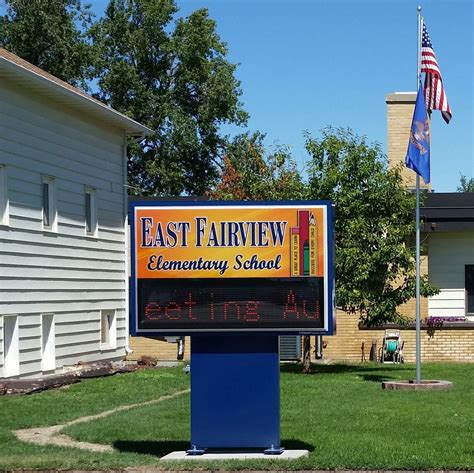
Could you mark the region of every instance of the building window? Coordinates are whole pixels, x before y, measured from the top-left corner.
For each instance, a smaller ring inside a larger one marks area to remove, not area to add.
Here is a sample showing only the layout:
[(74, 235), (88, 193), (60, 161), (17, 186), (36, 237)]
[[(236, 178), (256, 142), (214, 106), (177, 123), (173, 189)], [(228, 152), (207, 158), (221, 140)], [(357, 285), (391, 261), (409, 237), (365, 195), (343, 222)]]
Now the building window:
[(41, 345), (42, 353), (41, 365), (42, 363), (42, 371), (51, 371), (56, 369), (55, 340), (55, 331), (54, 314), (42, 314), (41, 318), (42, 332)]
[(466, 302), (466, 311), (468, 316), (474, 316), (474, 265), (465, 265), (465, 280)]
[(101, 348), (106, 349), (116, 349), (116, 319), (114, 310), (102, 310), (101, 313)]
[(18, 315), (3, 316), (3, 355), (4, 377), (18, 376), (20, 374), (19, 351), (19, 338)]
[(7, 178), (6, 167), (0, 163), (0, 225), (9, 225), (9, 204), (7, 186)]
[(55, 182), (54, 178), (47, 176), (43, 176), (42, 183), (42, 202), (43, 224), (43, 229), (51, 231), (57, 231), (57, 219), (56, 196)]
[(86, 235), (97, 236), (97, 215), (95, 193), (95, 189), (89, 187), (85, 187), (85, 219)]

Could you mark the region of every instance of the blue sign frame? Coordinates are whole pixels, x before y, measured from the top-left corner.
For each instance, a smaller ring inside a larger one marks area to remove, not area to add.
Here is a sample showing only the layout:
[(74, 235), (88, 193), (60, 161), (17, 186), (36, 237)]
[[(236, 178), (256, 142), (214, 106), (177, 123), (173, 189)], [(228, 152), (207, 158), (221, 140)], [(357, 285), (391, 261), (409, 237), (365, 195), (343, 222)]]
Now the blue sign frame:
[[(131, 253), (130, 303), (130, 335), (135, 336), (141, 336), (151, 338), (167, 336), (206, 335), (251, 334), (266, 335), (331, 335), (335, 333), (335, 292), (334, 269), (334, 215), (332, 202), (312, 200), (304, 201), (223, 201), (153, 200), (133, 201), (129, 203), (129, 210)], [(291, 330), (283, 328), (265, 329), (261, 328), (245, 329), (240, 328), (208, 330), (193, 329), (145, 330), (138, 328), (138, 290), (136, 264), (136, 221), (135, 217), (137, 208), (147, 208), (172, 207), (184, 207), (235, 206), (261, 207), (268, 206), (289, 206), (293, 207), (304, 206), (317, 206), (325, 208), (326, 224), (325, 231), (327, 254), (327, 268), (324, 294), (325, 308), (323, 328), (299, 329)]]

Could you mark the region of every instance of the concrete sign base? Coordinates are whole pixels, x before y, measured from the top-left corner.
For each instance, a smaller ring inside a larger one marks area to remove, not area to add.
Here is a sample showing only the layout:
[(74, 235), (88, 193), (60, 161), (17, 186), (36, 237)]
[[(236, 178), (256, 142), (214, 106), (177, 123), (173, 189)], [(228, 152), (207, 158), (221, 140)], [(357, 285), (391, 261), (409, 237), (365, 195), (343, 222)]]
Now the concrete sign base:
[(161, 458), (162, 461), (196, 460), (200, 461), (213, 460), (250, 460), (259, 459), (276, 460), (274, 459), (291, 460), (308, 456), (308, 450), (286, 450), (281, 454), (276, 456), (272, 455), (266, 455), (263, 453), (230, 452), (220, 453), (205, 453), (201, 455), (190, 455), (185, 452), (187, 451), (175, 451)]

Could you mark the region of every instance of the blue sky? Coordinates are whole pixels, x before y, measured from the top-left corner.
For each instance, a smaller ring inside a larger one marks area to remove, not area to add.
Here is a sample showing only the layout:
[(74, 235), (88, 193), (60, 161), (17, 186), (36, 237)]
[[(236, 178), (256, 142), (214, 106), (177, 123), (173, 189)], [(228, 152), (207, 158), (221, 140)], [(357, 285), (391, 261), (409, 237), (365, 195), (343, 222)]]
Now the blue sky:
[[(349, 127), (386, 147), (386, 94), (398, 91), (416, 91), (417, 1), (359, 0), (182, 0), (177, 2), (185, 16), (198, 7), (206, 7), (217, 22), (218, 32), (228, 44), (230, 60), (240, 64), (236, 75), (241, 80), (245, 107), (250, 114), (249, 128), (267, 132), (267, 143), (278, 142), (289, 145), (301, 168), (305, 160), (303, 131), (307, 130), (315, 136), (326, 125)], [(439, 112), (434, 112), (432, 124), (432, 188), (438, 192), (455, 191), (459, 181), (459, 174), (474, 177), (473, 132), (473, 7), (471, 1), (432, 1), (421, 2), (426, 23), (441, 70), (453, 117), (449, 125), (444, 124)]]

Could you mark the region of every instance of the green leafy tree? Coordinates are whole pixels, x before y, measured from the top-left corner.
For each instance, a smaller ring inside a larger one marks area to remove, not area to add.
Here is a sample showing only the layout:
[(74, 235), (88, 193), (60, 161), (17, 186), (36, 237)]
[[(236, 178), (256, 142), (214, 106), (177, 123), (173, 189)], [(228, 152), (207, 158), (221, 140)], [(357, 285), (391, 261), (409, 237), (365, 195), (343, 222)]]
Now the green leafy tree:
[[(287, 149), (278, 146), (272, 153), (266, 153), (264, 145), (264, 134), (257, 132), (252, 134), (246, 133), (234, 138), (227, 148), (224, 163), (224, 168), (219, 183), (211, 195), (212, 199), (231, 200), (293, 200), (306, 198), (306, 189), (299, 172)], [(306, 335), (303, 339), (303, 372), (310, 372), (310, 337)]]
[(92, 15), (90, 11), (90, 6), (82, 6), (80, 0), (7, 0), (6, 5), (6, 14), (0, 18), (0, 44), (8, 50), (40, 68), (69, 83), (86, 88), (86, 82), (91, 76), (91, 68), (94, 56), (92, 47), (88, 39), (87, 32), (92, 22)]
[[(349, 130), (327, 128), (323, 131), (320, 140), (307, 135), (306, 147), (310, 158), (308, 164), (308, 182), (303, 182), (289, 153), (285, 149), (268, 154), (264, 151), (263, 134), (241, 135), (229, 145), (221, 178), (211, 197), (221, 199), (259, 200), (266, 199), (331, 199), (335, 206), (336, 301), (339, 308), (358, 315), (360, 321), (372, 326), (387, 322), (404, 322), (408, 321), (397, 311), (399, 306), (415, 296), (415, 248), (408, 243), (415, 233), (415, 196), (404, 187), (399, 169), (388, 169), (385, 156), (378, 145), (369, 145), (364, 138), (356, 136)], [(303, 371), (309, 371), (309, 337), (303, 337)], [(426, 296), (435, 294), (438, 290), (423, 277), (421, 283), (421, 294)]]
[(177, 19), (173, 28), (172, 22), (178, 10), (174, 0), (111, 0), (102, 19), (93, 27), (92, 34), (99, 53), (98, 73), (99, 98), (118, 110), (151, 128), (156, 134), (146, 139), (143, 147), (131, 147), (129, 159), (129, 184), (134, 193), (153, 195), (203, 194), (216, 180), (222, 165), (222, 152), (225, 141), (219, 130), (222, 124), (245, 124), (247, 117), (238, 99), (241, 94), (238, 82), (234, 76), (236, 66), (227, 61), (227, 48), (216, 33), (216, 25), (205, 9), (196, 10), (189, 17)]
[(474, 192), (474, 178), (468, 178), (464, 175), (461, 174), (460, 180), (460, 184), (457, 189), (457, 192)]
[[(389, 169), (379, 144), (369, 145), (364, 138), (354, 135), (350, 130), (326, 128), (318, 140), (307, 135), (306, 148), (310, 155), (309, 170), (308, 197), (316, 199), (331, 199), (335, 206), (336, 294), (337, 305), (344, 310), (358, 314), (362, 322), (372, 326), (387, 322), (405, 323), (407, 319), (398, 312), (398, 307), (415, 296), (415, 248), (408, 244), (415, 232), (415, 196), (404, 187), (399, 168)], [(426, 296), (436, 294), (437, 290), (424, 276), (421, 280), (421, 295)]]

